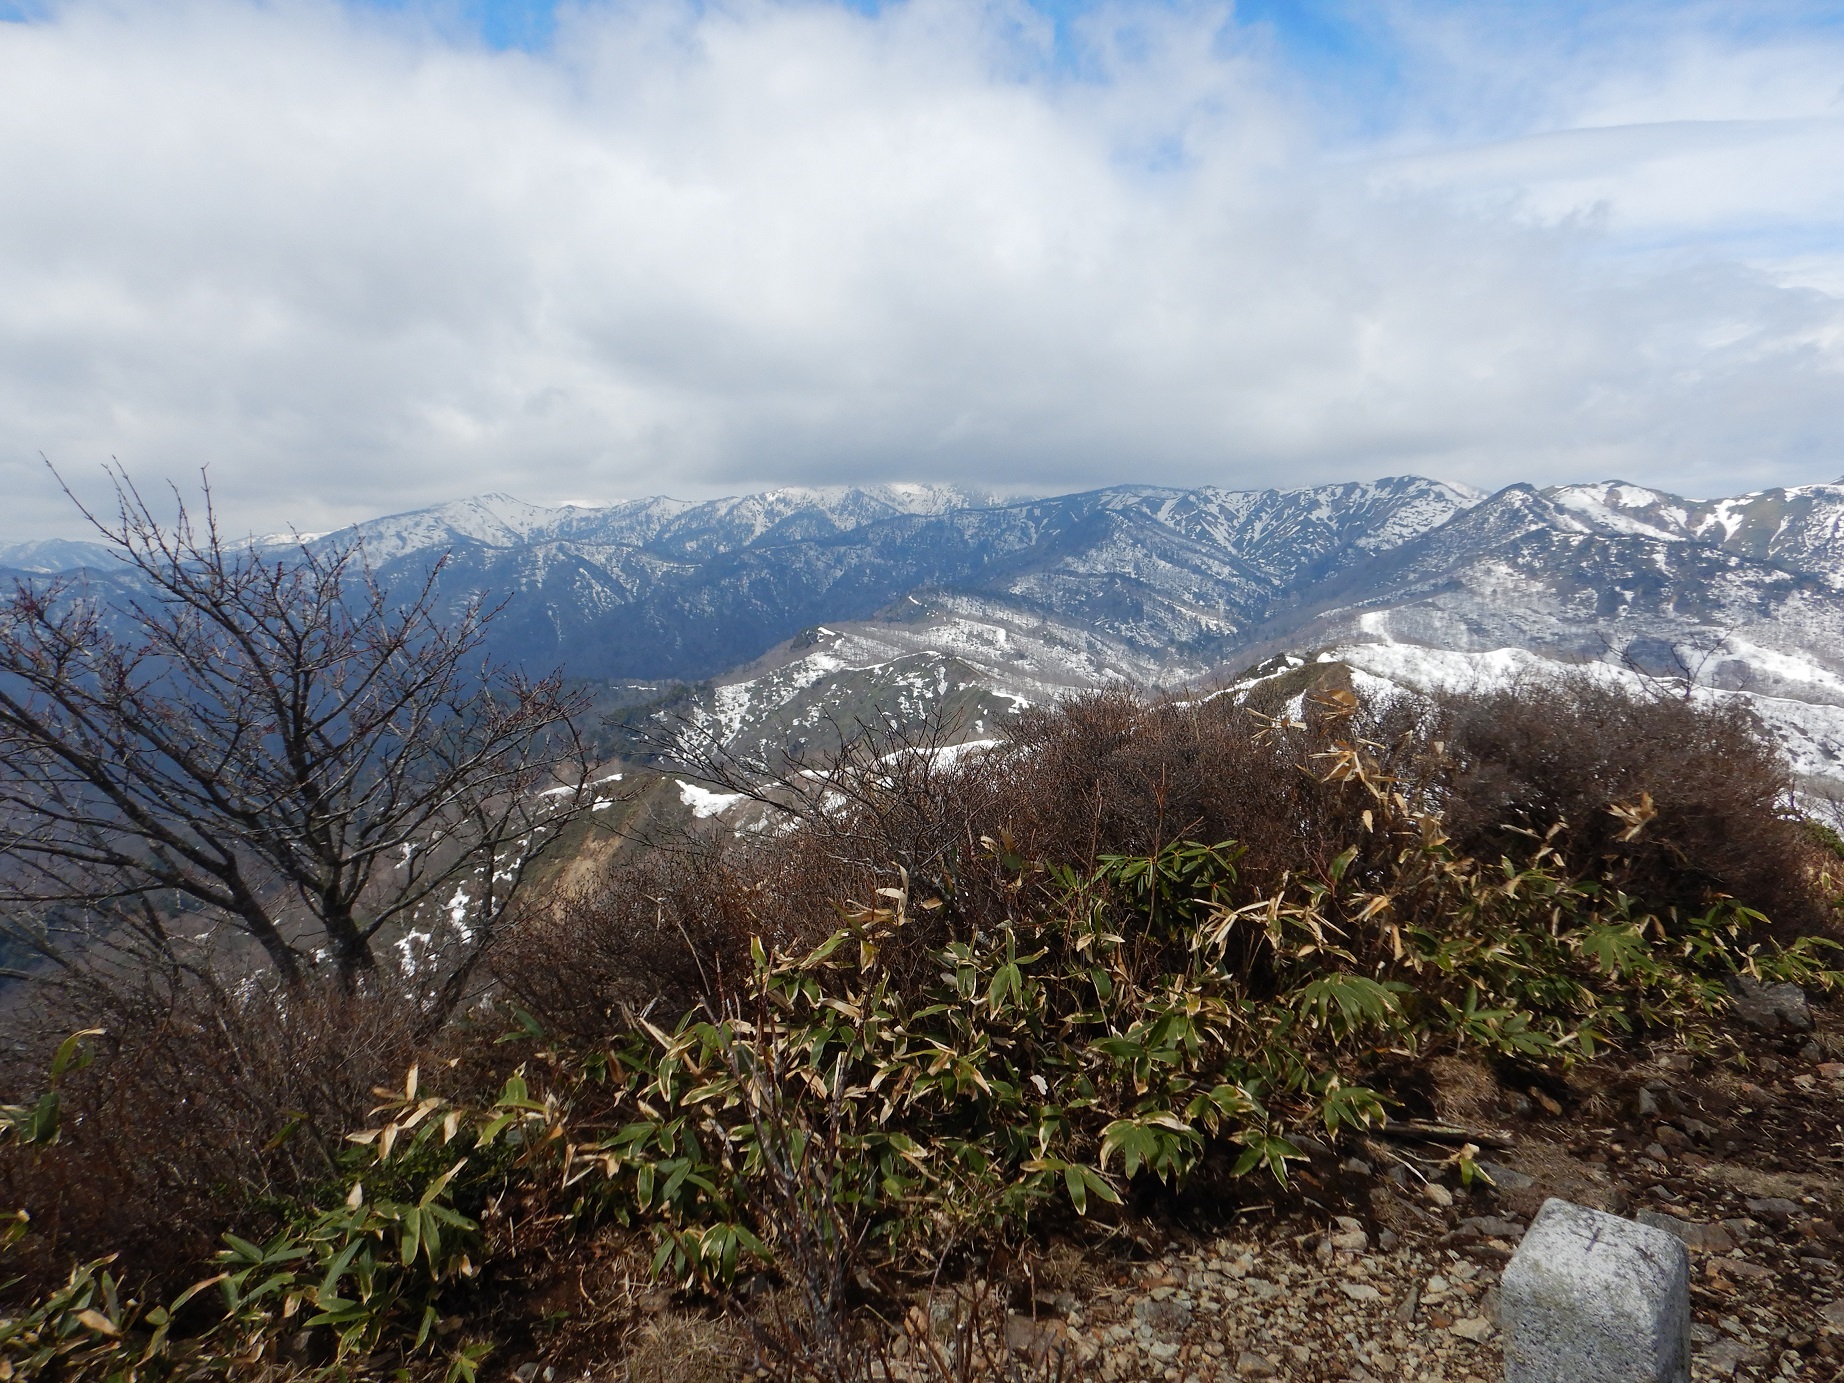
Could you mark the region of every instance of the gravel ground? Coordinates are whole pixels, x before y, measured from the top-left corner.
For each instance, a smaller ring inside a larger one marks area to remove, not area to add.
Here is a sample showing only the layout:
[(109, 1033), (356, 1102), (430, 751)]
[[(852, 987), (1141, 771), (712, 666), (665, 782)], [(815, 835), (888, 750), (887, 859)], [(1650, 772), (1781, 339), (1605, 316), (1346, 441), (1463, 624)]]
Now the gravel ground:
[(1117, 1380), (1287, 1379), (1497, 1383), (1503, 1368), (1497, 1322), (1497, 1279), (1543, 1200), (1552, 1195), (1666, 1228), (1685, 1240), (1692, 1258), (1693, 1375), (1696, 1380), (1844, 1379), (1844, 1232), (1844, 1039), (1828, 1029), (1844, 1017), (1820, 1012), (1815, 1032), (1743, 1033), (1742, 1048), (1720, 1061), (1677, 1054), (1655, 1061), (1601, 1062), (1545, 1089), (1507, 1090), (1482, 1069), (1449, 1063), (1433, 1101), (1511, 1133), (1506, 1147), (1480, 1154), (1489, 1181), (1462, 1186), (1449, 1146), (1369, 1138), (1341, 1161), (1319, 1158), (1299, 1181), (1303, 1195), (1285, 1212), (1246, 1213), (1234, 1230), (1197, 1238), (1175, 1230), (1139, 1263), (1097, 1261), (1064, 1291), (1037, 1295), (1036, 1316), (1014, 1315), (1007, 1330), (1015, 1355), (1062, 1350), (1068, 1376)]
[(1192, 1206), (1165, 1222), (1138, 1220), (1097, 1243), (1056, 1245), (1028, 1266), (1036, 1290), (1013, 1295), (1010, 1315), (987, 1293), (976, 1314), (989, 1325), (975, 1368), (923, 1364), (919, 1340), (948, 1338), (961, 1306), (933, 1297), (910, 1310), (909, 1335), (873, 1373), (900, 1383), (1007, 1378), (1015, 1383), (1078, 1379), (1190, 1382), (1253, 1379), (1498, 1383), (1504, 1373), (1496, 1310), (1498, 1277), (1542, 1202), (1551, 1195), (1665, 1228), (1685, 1239), (1692, 1259), (1693, 1383), (1844, 1378), (1844, 1004), (1799, 1009), (1800, 1024), (1737, 1025), (1720, 1057), (1638, 1053), (1523, 1078), (1450, 1059), (1427, 1063), (1422, 1116), (1504, 1137), (1478, 1155), (1485, 1177), (1463, 1185), (1451, 1144), (1400, 1136), (1366, 1138), (1337, 1156), (1319, 1149), (1273, 1206)]
[(1067, 1310), (1064, 1319), (1082, 1375), (1109, 1380), (1275, 1378), (1486, 1380), (1501, 1370), (1494, 1320), (1497, 1271), (1458, 1250), (1397, 1244), (1391, 1251), (1378, 1250), (1353, 1216), (1302, 1243), (1250, 1233), (1230, 1235), (1139, 1267), (1129, 1285), (1094, 1292)]

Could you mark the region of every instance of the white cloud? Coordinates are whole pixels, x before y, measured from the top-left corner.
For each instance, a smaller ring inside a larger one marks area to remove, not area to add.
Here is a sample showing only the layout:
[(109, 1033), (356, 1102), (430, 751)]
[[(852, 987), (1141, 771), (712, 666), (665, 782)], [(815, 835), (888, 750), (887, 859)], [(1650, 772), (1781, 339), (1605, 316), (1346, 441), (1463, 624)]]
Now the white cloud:
[(35, 453), (77, 472), (112, 454), (144, 478), (211, 466), (220, 497), (257, 527), (310, 526), (496, 487), (539, 500), (897, 476), (1055, 487), (1137, 480), (1274, 484), (1412, 469), (1480, 483), (1619, 475), (1703, 492), (1836, 475), (1841, 352), (1844, 176), (1835, 44), (1622, 40), (1586, 63), (1481, 51), (1477, 34), (1405, 30), (1404, 42), (1521, 83), (1472, 124), (1337, 143), (1273, 50), (1211, 13), (1140, 9), (1092, 19), (1083, 78), (1058, 73), (1043, 23), (1011, 1), (908, 0), (875, 19), (817, 6), (653, 1), (566, 12), (549, 57), (459, 47), (414, 24), (297, 0), (75, 1), (40, 22), (0, 25), (0, 476), (15, 499), (2, 527), (19, 537), (62, 522)]

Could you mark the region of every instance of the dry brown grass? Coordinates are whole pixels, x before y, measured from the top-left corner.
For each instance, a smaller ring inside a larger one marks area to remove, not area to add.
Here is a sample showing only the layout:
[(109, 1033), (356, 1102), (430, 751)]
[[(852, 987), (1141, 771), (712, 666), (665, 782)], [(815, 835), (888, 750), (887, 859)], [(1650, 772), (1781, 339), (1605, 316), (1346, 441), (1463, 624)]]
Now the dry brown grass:
[(743, 1375), (750, 1355), (743, 1340), (731, 1324), (720, 1318), (670, 1313), (649, 1321), (633, 1332), (617, 1375), (625, 1383), (729, 1383)]
[(1438, 1057), (1428, 1062), (1428, 1072), (1432, 1088), (1431, 1100), (1438, 1118), (1453, 1122), (1462, 1123), (1490, 1116), (1497, 1112), (1502, 1097), (1499, 1084), (1488, 1067), (1479, 1061), (1450, 1057)]

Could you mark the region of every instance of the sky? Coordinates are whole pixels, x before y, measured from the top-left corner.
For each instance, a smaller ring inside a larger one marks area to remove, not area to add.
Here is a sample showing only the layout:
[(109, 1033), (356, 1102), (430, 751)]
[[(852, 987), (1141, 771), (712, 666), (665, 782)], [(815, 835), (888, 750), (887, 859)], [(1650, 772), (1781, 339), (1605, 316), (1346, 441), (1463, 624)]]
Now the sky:
[(144, 484), (194, 483), (203, 468), (232, 523), (310, 529), (488, 491), (548, 504), (904, 479), (1048, 493), (1126, 482), (1245, 488), (1419, 473), (1481, 486), (1619, 478), (1704, 497), (1844, 474), (1844, 5), (1785, 0), (1714, 4), (1458, 0), (372, 0), (0, 0), (0, 538), (75, 531), (46, 461), (90, 494), (111, 457)]

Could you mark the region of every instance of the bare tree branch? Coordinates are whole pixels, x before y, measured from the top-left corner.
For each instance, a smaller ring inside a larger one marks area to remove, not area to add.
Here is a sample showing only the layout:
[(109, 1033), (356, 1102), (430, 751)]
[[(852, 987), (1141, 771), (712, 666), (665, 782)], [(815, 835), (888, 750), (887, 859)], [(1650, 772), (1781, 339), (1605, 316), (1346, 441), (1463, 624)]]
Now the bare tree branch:
[(72, 581), (19, 582), (0, 610), (0, 903), (15, 920), (65, 906), (134, 930), (144, 945), (170, 956), (178, 946), (168, 925), (177, 908), (198, 909), (207, 925), (226, 923), (255, 942), (286, 985), (327, 967), (350, 987), (379, 970), (379, 946), (395, 943), (432, 1014), (450, 1012), (530, 867), (588, 807), (587, 754), (575, 721), (585, 702), (554, 675), (537, 680), (486, 661), (482, 639), (495, 611), (475, 600), (452, 612), (439, 607), (440, 562), (413, 591), (387, 590), (354, 540), (272, 549), (224, 540), (206, 487), (202, 526), (180, 501), (176, 521), (163, 523), (124, 475), (114, 472), (118, 514), (112, 522), (82, 511), (120, 558), (129, 594), (108, 599)]

